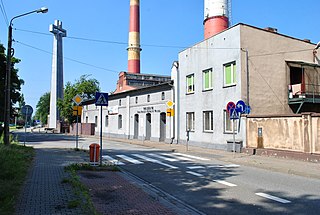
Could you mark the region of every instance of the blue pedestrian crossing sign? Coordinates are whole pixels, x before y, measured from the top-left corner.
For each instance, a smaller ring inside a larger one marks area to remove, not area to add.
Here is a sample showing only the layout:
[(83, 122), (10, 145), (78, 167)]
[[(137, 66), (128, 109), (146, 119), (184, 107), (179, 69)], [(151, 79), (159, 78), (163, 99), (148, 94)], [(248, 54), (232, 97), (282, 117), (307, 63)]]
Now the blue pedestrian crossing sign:
[(239, 113), (236, 108), (234, 108), (230, 109), (230, 113), (229, 111), (230, 116), (230, 120), (234, 120), (239, 119)]
[(95, 105), (98, 106), (108, 106), (108, 93), (106, 93), (96, 92), (95, 99)]

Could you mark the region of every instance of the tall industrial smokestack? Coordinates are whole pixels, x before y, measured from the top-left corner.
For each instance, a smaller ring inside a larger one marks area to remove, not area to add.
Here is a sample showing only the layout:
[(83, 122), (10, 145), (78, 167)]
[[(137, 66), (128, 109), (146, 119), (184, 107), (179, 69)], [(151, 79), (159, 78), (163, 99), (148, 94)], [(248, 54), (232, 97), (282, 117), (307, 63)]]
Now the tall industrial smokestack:
[(140, 73), (140, 54), (141, 50), (140, 45), (140, 3), (139, 5), (140, 0), (130, 0), (130, 12), (129, 33), (129, 42), (127, 50), (128, 50), (128, 73), (136, 73), (136, 74)]
[(204, 35), (205, 39), (206, 39), (228, 28), (229, 26), (229, 12), (228, 1), (231, 1), (229, 0), (205, 0), (204, 7)]

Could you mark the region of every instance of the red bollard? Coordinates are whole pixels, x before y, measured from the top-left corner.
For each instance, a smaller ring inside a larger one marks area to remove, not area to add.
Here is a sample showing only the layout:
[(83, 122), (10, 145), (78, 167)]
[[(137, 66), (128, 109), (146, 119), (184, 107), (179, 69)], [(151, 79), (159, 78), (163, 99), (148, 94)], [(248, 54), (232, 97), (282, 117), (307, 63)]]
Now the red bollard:
[(90, 162), (94, 164), (97, 164), (99, 162), (100, 154), (100, 146), (101, 145), (97, 144), (94, 143), (89, 146), (90, 152), (89, 150), (90, 154)]

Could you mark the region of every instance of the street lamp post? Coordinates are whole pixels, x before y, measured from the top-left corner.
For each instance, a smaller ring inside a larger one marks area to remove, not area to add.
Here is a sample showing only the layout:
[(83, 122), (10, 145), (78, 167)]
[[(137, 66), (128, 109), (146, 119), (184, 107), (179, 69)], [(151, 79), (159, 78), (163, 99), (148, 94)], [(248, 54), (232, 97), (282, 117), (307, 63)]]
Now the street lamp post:
[(11, 88), (10, 90), (11, 80), (11, 57), (13, 56), (12, 49), (12, 23), (14, 19), (34, 13), (47, 13), (49, 8), (43, 7), (42, 8), (32, 11), (13, 17), (10, 21), (8, 31), (8, 43), (6, 61), (7, 64), (6, 69), (5, 90), (5, 100), (4, 129), (4, 142), (7, 146), (8, 145), (10, 144), (9, 135), (10, 112), (11, 108), (11, 100), (10, 96)]

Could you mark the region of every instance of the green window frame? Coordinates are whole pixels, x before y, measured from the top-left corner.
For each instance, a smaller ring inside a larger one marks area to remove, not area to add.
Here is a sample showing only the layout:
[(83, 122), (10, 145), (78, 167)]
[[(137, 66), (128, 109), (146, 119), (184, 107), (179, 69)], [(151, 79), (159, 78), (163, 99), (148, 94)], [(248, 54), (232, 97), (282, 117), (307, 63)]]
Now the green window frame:
[(203, 90), (211, 90), (213, 87), (213, 74), (212, 69), (207, 69), (209, 70), (204, 70), (203, 73)]
[(234, 62), (226, 64), (224, 66), (224, 86), (229, 86), (236, 85), (236, 63)]
[(187, 87), (186, 92), (187, 90), (187, 94), (192, 93), (194, 93), (194, 74), (186, 76)]

